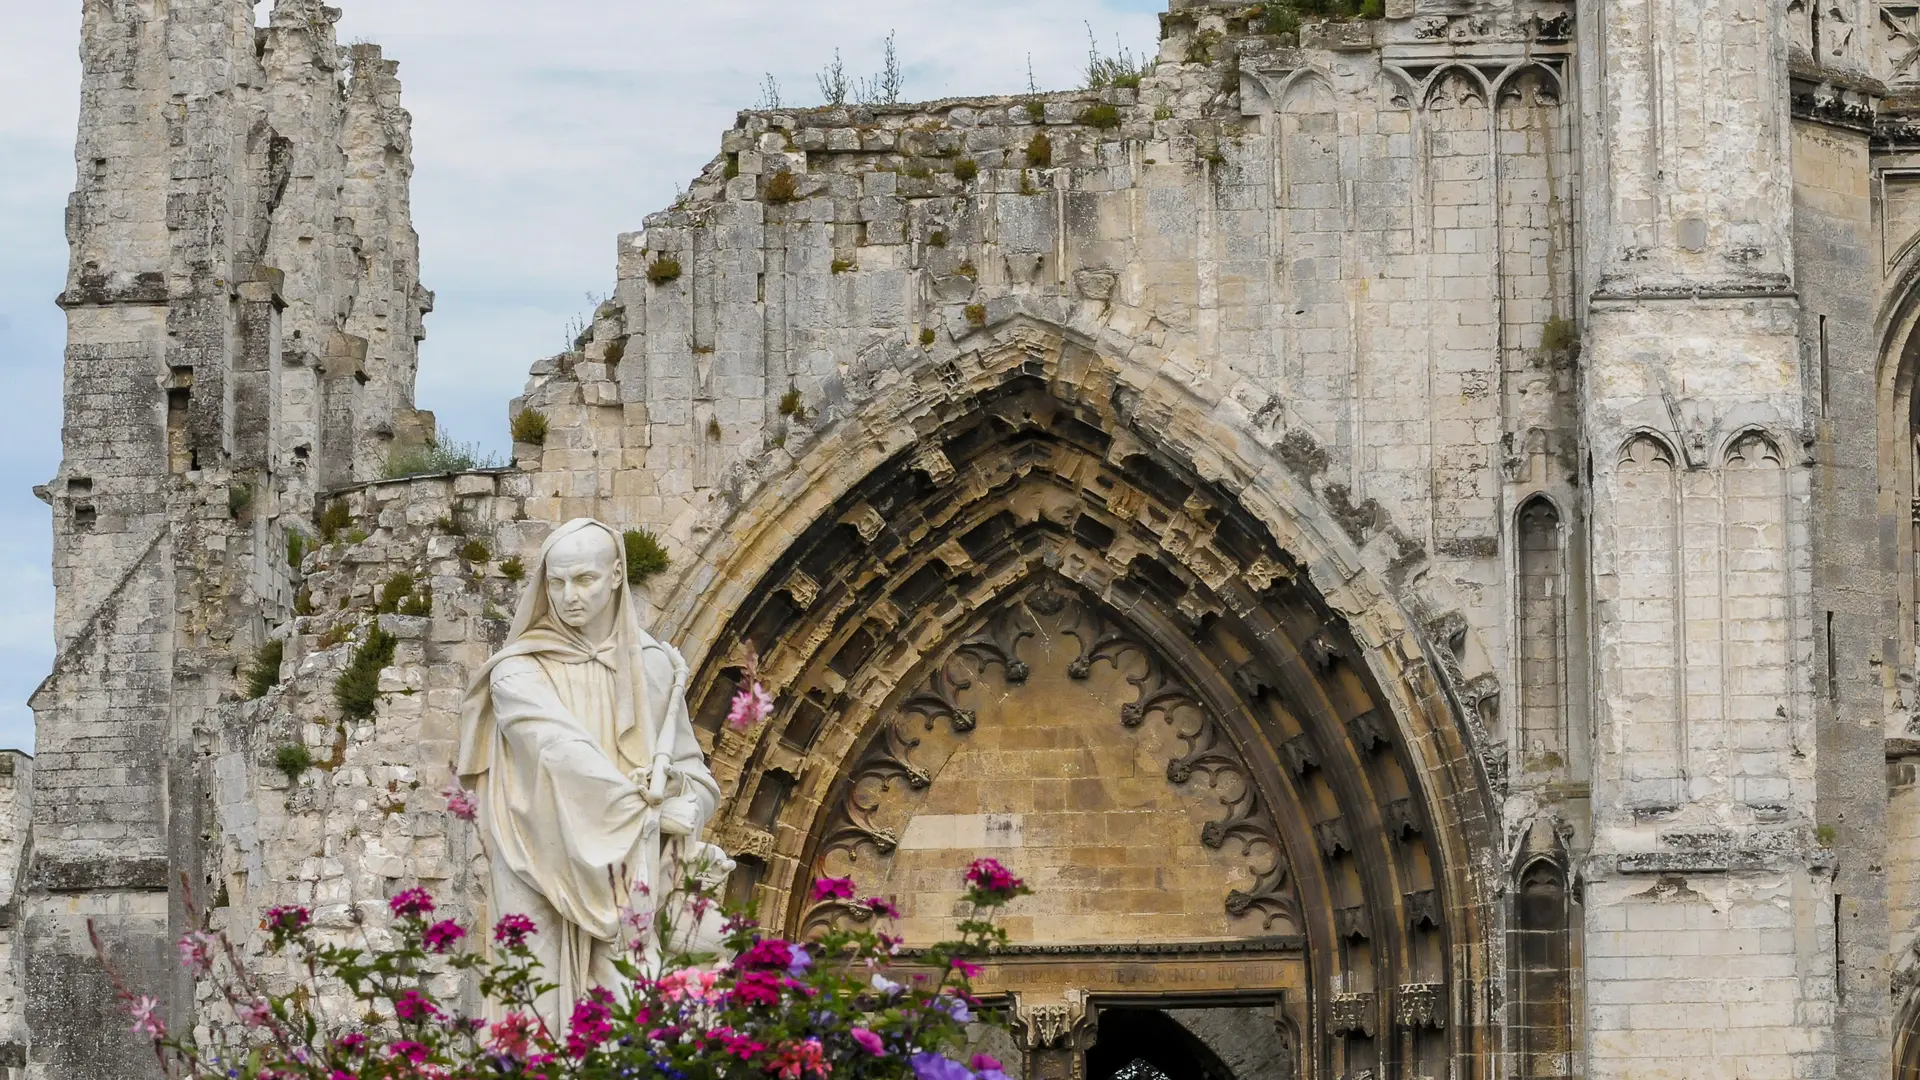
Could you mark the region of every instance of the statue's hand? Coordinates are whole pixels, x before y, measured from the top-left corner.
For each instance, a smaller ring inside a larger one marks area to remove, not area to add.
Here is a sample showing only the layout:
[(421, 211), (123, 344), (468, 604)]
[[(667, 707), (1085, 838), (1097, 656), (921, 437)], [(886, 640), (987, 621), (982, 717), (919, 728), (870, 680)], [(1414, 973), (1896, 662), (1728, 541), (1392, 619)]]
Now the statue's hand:
[(699, 809), (698, 801), (690, 796), (677, 796), (664, 800), (659, 807), (660, 830), (664, 835), (687, 836), (693, 834)]

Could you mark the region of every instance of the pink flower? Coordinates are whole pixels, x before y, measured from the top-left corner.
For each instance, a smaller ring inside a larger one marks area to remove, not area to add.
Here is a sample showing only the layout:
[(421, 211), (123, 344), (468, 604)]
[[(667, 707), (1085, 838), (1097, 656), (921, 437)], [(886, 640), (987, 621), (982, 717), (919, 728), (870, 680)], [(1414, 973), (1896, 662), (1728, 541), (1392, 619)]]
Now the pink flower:
[(166, 1033), (164, 1024), (157, 1014), (160, 1004), (156, 998), (144, 995), (132, 1000), (129, 1004), (129, 1009), (134, 1022), (131, 1030), (134, 1034), (150, 1036), (155, 1039), (165, 1038)]
[(871, 897), (863, 901), (863, 905), (875, 916), (890, 919), (897, 919), (901, 916), (896, 906), (890, 898)]
[(960, 974), (963, 978), (972, 979), (979, 977), (983, 970), (981, 966), (969, 962), (963, 959), (956, 958), (951, 961), (952, 968)]
[(389, 1048), (389, 1054), (395, 1058), (403, 1058), (413, 1065), (418, 1065), (425, 1061), (430, 1052), (428, 1047), (418, 1042), (410, 1041), (402, 1041), (392, 1044)]
[(471, 822), (476, 819), (478, 806), (471, 793), (456, 779), (440, 792), (447, 801), (448, 810), (458, 819)]
[(883, 1056), (885, 1052), (884, 1044), (881, 1038), (873, 1032), (864, 1028), (852, 1028), (849, 1035), (862, 1049), (875, 1056)]
[(265, 1000), (256, 1000), (235, 1006), (235, 1013), (238, 1020), (246, 1026), (260, 1027), (269, 1026), (273, 1016), (271, 1007)]
[(496, 924), (494, 931), (495, 941), (511, 948), (517, 948), (523, 945), (527, 937), (537, 932), (537, 928), (531, 919), (523, 915), (510, 914), (501, 918)]
[(491, 1046), (496, 1052), (513, 1057), (524, 1056), (529, 1048), (531, 1037), (536, 1027), (534, 1019), (526, 1014), (515, 1011), (509, 1013), (501, 1020), (494, 1023), (490, 1030)]
[(177, 944), (180, 955), (180, 964), (197, 973), (205, 973), (211, 966), (217, 939), (213, 936), (202, 931), (195, 930), (189, 932), (181, 938)]
[(987, 1054), (980, 1053), (973, 1055), (969, 1062), (969, 1068), (976, 1071), (989, 1070), (1000, 1070), (1004, 1067), (999, 1060)]
[(430, 895), (423, 888), (415, 887), (403, 891), (390, 899), (389, 904), (392, 914), (397, 917), (419, 917), (431, 914), (436, 908)]
[(424, 933), (424, 942), (429, 950), (436, 953), (446, 953), (462, 938), (466, 935), (466, 931), (452, 920), (443, 920), (428, 927)]
[(403, 1021), (410, 1021), (430, 1019), (439, 1015), (439, 1009), (418, 990), (408, 989), (394, 1003), (395, 1014)]
[(367, 1036), (360, 1032), (352, 1032), (337, 1038), (335, 1045), (349, 1054), (357, 1054), (364, 1048), (367, 1042)]
[(816, 902), (831, 899), (850, 899), (855, 891), (851, 877), (823, 878), (815, 880), (812, 886), (812, 897)]
[(744, 731), (759, 723), (772, 713), (774, 698), (758, 680), (751, 680), (736, 693), (732, 700), (726, 723), (736, 731)]

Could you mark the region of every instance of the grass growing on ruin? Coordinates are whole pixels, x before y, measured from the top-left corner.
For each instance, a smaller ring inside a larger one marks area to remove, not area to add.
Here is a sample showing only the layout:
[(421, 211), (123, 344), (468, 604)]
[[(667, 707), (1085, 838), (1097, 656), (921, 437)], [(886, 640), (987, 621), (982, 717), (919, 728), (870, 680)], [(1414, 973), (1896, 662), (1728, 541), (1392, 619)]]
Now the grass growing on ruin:
[(485, 541), (478, 538), (468, 540), (459, 550), (458, 554), (461, 559), (472, 564), (484, 564), (492, 561), (492, 551)]
[(932, 346), (936, 340), (936, 333), (931, 327), (922, 329), (919, 339), (921, 346), (926, 347)]
[(629, 529), (624, 532), (624, 541), (629, 584), (637, 586), (643, 583), (649, 578), (670, 568), (671, 557), (654, 533), (644, 529)]
[(1042, 131), (1036, 134), (1026, 147), (1026, 158), (1029, 166), (1035, 168), (1043, 168), (1051, 166), (1053, 153), (1052, 140)]
[(1030, 121), (1034, 123), (1040, 123), (1044, 121), (1045, 115), (1045, 107), (1043, 102), (1035, 100), (1027, 103), (1026, 108)]
[(392, 664), (399, 640), (375, 624), (369, 630), (366, 638), (354, 652), (346, 668), (335, 680), (333, 696), (347, 718), (363, 720), (373, 717), (379, 697), (379, 678), (381, 670)]
[(479, 450), (476, 444), (453, 441), (441, 430), (433, 440), (423, 445), (403, 445), (393, 447), (383, 474), (383, 479), (396, 479), (424, 475), (434, 475), (499, 467), (499, 462)]
[(306, 539), (303, 533), (288, 528), (285, 533), (287, 560), (289, 566), (297, 570), (300, 568), (306, 551)]
[(517, 583), (523, 580), (525, 575), (524, 565), (520, 557), (514, 556), (502, 561), (499, 565), (500, 572), (508, 581)]
[(1078, 121), (1101, 130), (1110, 130), (1118, 128), (1123, 121), (1118, 108), (1110, 104), (1102, 103), (1090, 107), (1081, 113)]
[(512, 439), (517, 443), (528, 443), (536, 445), (544, 445), (548, 435), (549, 424), (548, 417), (540, 410), (529, 407), (522, 409), (513, 419), (510, 427)]
[(781, 204), (793, 202), (797, 197), (797, 179), (790, 170), (782, 169), (767, 179), (765, 186), (764, 199), (769, 204)]
[(310, 751), (304, 743), (292, 743), (280, 746), (276, 752), (274, 762), (275, 766), (286, 775), (290, 784), (296, 784), (301, 774), (313, 766), (315, 762)]
[(228, 487), (228, 507), (230, 516), (235, 519), (241, 519), (252, 505), (255, 495), (254, 486), (249, 483), (234, 483)]
[(667, 254), (660, 254), (649, 264), (646, 274), (649, 281), (656, 286), (666, 285), (678, 279), (682, 273), (682, 268), (677, 258)]
[(842, 258), (837, 258), (832, 260), (830, 268), (832, 273), (836, 275), (845, 273), (855, 268), (855, 264), (850, 260)]
[(943, 230), (934, 230), (929, 236), (927, 242), (929, 247), (940, 249), (945, 249), (948, 245), (948, 234)]
[(985, 305), (976, 303), (967, 305), (964, 312), (967, 322), (976, 327), (980, 327), (986, 324), (987, 313)]
[(956, 179), (963, 183), (970, 183), (976, 179), (979, 173), (978, 163), (973, 158), (962, 158), (955, 162), (953, 173)]
[(321, 533), (322, 539), (327, 542), (333, 542), (341, 531), (351, 526), (353, 519), (346, 501), (342, 499), (334, 499), (327, 504), (316, 523)]
[(1137, 57), (1129, 50), (1117, 45), (1117, 54), (1110, 57), (1103, 54), (1089, 24), (1087, 26), (1089, 38), (1089, 51), (1085, 77), (1085, 89), (1126, 88), (1137, 89), (1154, 64), (1145, 54)]
[(284, 657), (284, 640), (274, 639), (262, 644), (256, 651), (247, 673), (247, 700), (258, 699), (271, 690), (279, 681), (280, 668)]
[[(411, 617), (424, 617), (432, 615), (432, 593), (430, 585), (419, 581), (410, 573), (403, 571), (396, 574), (386, 582), (375, 604), (375, 614), (395, 614)], [(462, 558), (473, 543), (481, 543), (476, 540), (461, 549)]]
[(806, 410), (803, 404), (801, 394), (797, 387), (790, 387), (778, 401), (778, 411), (780, 416), (804, 419)]

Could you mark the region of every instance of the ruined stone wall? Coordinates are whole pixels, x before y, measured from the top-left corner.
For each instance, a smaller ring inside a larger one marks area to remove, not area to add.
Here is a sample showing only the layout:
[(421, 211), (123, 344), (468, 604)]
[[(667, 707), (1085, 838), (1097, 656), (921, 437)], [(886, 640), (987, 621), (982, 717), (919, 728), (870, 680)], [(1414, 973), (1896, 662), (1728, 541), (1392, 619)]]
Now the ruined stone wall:
[(61, 303), (69, 320), (62, 466), (41, 492), (54, 510), (56, 667), (33, 699), (38, 721), (33, 870), (22, 902), (27, 1002), (34, 1035), (28, 1075), (109, 1075), (144, 1057), (114, 1017), (111, 994), (84, 934), (93, 915), (129, 978), (170, 991), (176, 1025), (191, 994), (167, 961), (168, 940), (186, 918), (180, 877), (204, 885), (211, 715), (240, 685), (239, 673), (294, 600), (287, 538), (308, 533), (317, 488), (379, 474), (389, 441), (421, 423), (411, 410), (415, 347), (430, 296), (420, 289), (405, 196), (410, 146), (391, 66), (370, 46), (344, 56), (332, 31), (339, 12), (308, 0), (282, 0), (261, 29), (248, 0), (195, 0), (158, 6), (97, 0), (84, 5), (82, 110), (67, 228), (74, 255)]
[(19, 946), (20, 921), (26, 869), (32, 857), (31, 834), (33, 758), (17, 751), (0, 752), (0, 1075), (10, 1080), (23, 1074), (29, 1037), (24, 996), (24, 952)]

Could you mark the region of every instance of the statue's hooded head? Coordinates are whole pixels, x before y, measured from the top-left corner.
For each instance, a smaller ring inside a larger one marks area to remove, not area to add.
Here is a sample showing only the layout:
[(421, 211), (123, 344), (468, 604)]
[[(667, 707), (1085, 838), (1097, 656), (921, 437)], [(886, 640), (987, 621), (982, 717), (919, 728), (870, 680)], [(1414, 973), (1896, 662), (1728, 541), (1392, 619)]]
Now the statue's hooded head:
[(549, 656), (568, 662), (601, 662), (613, 670), (622, 759), (638, 765), (651, 761), (654, 751), (647, 725), (636, 722), (638, 717), (651, 714), (652, 703), (642, 661), (642, 651), (661, 647), (641, 629), (638, 609), (627, 581), (623, 539), (608, 526), (594, 519), (571, 520), (551, 534), (541, 549), (516, 612), (506, 645), (476, 672), (462, 710), (462, 743), (458, 758), (459, 775), (472, 776), (487, 770), (493, 761), (488, 676), (499, 660), (516, 655)]
[(597, 520), (583, 518), (570, 521), (551, 534), (540, 551), (529, 585), (519, 604), (510, 637), (515, 639), (534, 629), (550, 631), (597, 646), (608, 641), (638, 617), (628, 587), (622, 539), (609, 527)]

